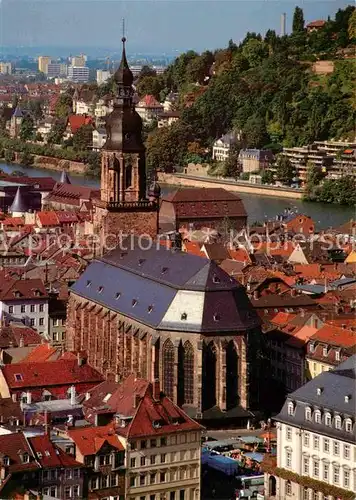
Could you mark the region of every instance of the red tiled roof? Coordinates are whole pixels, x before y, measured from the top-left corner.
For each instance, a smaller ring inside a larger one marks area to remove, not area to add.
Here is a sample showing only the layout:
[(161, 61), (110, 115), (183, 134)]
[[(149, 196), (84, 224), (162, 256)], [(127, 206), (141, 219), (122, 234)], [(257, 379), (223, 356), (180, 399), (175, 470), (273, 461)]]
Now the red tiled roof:
[(316, 20), (307, 24), (307, 28), (319, 27), (323, 27), (326, 23), (326, 21), (324, 20)]
[(111, 424), (107, 426), (89, 427), (80, 429), (76, 429), (68, 431), (68, 436), (72, 439), (83, 456), (93, 455), (98, 453), (105, 443), (107, 443), (114, 448), (120, 451), (125, 450), (119, 439), (119, 438)]
[(21, 217), (7, 217), (1, 222), (6, 226), (23, 226), (24, 224), (24, 219)]
[(60, 223), (62, 224), (69, 223), (74, 223), (78, 222), (78, 218), (75, 212), (63, 211), (57, 211), (56, 214)]
[(141, 99), (137, 105), (137, 107), (156, 108), (162, 107), (162, 106), (153, 95), (146, 95)]
[(14, 324), (10, 324), (9, 326), (0, 327), (0, 347), (4, 349), (10, 347), (18, 347), (21, 345), (25, 346), (36, 345), (41, 344), (42, 338), (40, 334), (36, 331), (28, 327), (14, 326)]
[(278, 325), (285, 325), (287, 324), (296, 317), (296, 314), (289, 313), (283, 312), (278, 312), (271, 320), (270, 319), (271, 323)]
[(92, 118), (87, 116), (81, 115), (70, 115), (68, 119), (68, 123), (71, 131), (73, 134), (82, 126), (92, 124)]
[(311, 340), (316, 340), (327, 343), (333, 345), (347, 347), (351, 347), (356, 345), (356, 335), (354, 331), (334, 326), (326, 323), (311, 337)]
[(43, 281), (39, 279), (23, 279), (19, 280), (14, 280), (10, 282), (0, 283), (0, 299), (4, 301), (11, 300), (41, 299), (47, 298), (48, 296), (47, 292), (44, 285)]
[(198, 242), (193, 242), (187, 241), (183, 243), (183, 249), (188, 253), (202, 257), (207, 258), (206, 254), (203, 252), (201, 250), (200, 246)]
[(35, 348), (23, 359), (22, 358), (22, 363), (35, 362), (42, 362), (50, 360), (58, 351), (58, 348), (52, 347), (49, 343), (45, 343), (40, 345)]
[[(9, 472), (11, 473), (20, 471), (33, 470), (39, 469), (40, 467), (36, 462), (33, 457), (32, 452), (23, 433), (16, 433), (10, 434), (0, 435), (0, 453), (5, 456), (9, 457), (10, 461)], [(21, 456), (22, 453), (27, 453), (31, 460), (27, 463), (23, 463)]]
[[(69, 359), (60, 359), (55, 361), (51, 361), (34, 363), (19, 363), (6, 365), (2, 368), (3, 374), (10, 389), (15, 389), (31, 387), (43, 387), (59, 385), (64, 385), (80, 383), (89, 383), (96, 382), (98, 383), (102, 381), (102, 375), (88, 364), (78, 365), (77, 360)], [(20, 380), (17, 380), (15, 375), (21, 375)]]
[(41, 211), (36, 214), (37, 218), (41, 224), (41, 225), (45, 227), (52, 226), (58, 226), (59, 224), (59, 220), (56, 212), (52, 211)]
[(42, 468), (54, 468), (60, 467), (69, 468), (74, 467), (76, 468), (84, 466), (78, 462), (71, 456), (65, 453), (59, 448), (54, 445), (50, 440), (48, 435), (44, 434), (36, 437), (29, 438), (29, 442), (35, 454), (37, 460)]
[(232, 260), (239, 262), (242, 262), (247, 264), (251, 264), (251, 260), (249, 254), (245, 248), (244, 247), (240, 247), (236, 249), (229, 249), (228, 251), (230, 256)]

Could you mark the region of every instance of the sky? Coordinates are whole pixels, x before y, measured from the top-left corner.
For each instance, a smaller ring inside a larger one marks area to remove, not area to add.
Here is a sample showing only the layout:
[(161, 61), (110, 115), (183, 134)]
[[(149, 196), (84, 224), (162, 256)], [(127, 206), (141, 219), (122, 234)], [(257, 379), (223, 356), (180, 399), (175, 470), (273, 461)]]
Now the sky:
[[(294, 9), (297, 4), (295, 0), (180, 0), (41, 0), (0, 0), (0, 42), (1, 46), (48, 47), (79, 47), (90, 54), (90, 48), (119, 48), (122, 34), (122, 18), (125, 18), (128, 53), (133, 52), (155, 53), (162, 52), (169, 53), (191, 49), (199, 51), (227, 46), (229, 38), (237, 41), (243, 39), (246, 31), (264, 32), (270, 28), (280, 32), (280, 16), (284, 11), (287, 15), (287, 32), (291, 29), (292, 18)], [(304, 11), (306, 22), (317, 19), (326, 19), (328, 15), (333, 16), (338, 9), (347, 6), (350, 2), (339, 0), (307, 0), (297, 2)]]

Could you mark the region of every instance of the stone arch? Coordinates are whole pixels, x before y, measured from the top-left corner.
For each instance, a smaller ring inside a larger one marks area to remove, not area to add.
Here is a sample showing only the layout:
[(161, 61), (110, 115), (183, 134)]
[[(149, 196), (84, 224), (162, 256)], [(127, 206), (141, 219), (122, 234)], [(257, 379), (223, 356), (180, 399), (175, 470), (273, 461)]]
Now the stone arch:
[(238, 391), (239, 387), (238, 378), (238, 373), (239, 361), (237, 349), (235, 343), (231, 340), (227, 345), (225, 349), (226, 357), (226, 409), (229, 410), (235, 407), (239, 404), (239, 396)]
[(169, 398), (173, 398), (174, 394), (174, 353), (174, 346), (170, 339), (167, 339), (164, 344), (162, 349), (163, 367), (163, 391)]
[(203, 351), (202, 384), (202, 410), (204, 411), (209, 409), (216, 405), (216, 384), (217, 354), (217, 350), (214, 342), (210, 342), (209, 344), (203, 343)]
[(184, 344), (184, 404), (194, 404), (194, 350), (192, 345), (188, 340)]

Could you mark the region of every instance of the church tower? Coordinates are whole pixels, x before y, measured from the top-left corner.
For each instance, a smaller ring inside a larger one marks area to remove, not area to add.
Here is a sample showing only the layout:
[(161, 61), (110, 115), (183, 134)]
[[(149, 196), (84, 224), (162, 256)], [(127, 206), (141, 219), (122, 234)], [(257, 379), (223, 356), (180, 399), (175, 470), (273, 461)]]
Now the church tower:
[(114, 75), (116, 90), (113, 109), (106, 122), (107, 140), (102, 149), (101, 178), (101, 186), (100, 201), (96, 201), (94, 216), (94, 228), (96, 233), (100, 233), (103, 239), (109, 235), (128, 234), (148, 234), (152, 237), (156, 237), (158, 230), (159, 189), (155, 186), (150, 192), (149, 200), (146, 196), (146, 181), (145, 148), (142, 138), (142, 121), (135, 109), (133, 101), (133, 75), (127, 62), (125, 46), (126, 38), (122, 37), (123, 46), (121, 63)]

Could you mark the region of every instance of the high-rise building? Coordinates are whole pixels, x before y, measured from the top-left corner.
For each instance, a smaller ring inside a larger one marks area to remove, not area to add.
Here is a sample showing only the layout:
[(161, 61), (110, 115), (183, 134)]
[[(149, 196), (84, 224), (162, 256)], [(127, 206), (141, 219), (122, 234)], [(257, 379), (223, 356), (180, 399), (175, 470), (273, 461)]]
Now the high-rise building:
[(82, 54), (78, 56), (72, 56), (70, 60), (71, 66), (78, 67), (83, 67), (86, 65), (87, 57), (86, 55)]
[(50, 78), (54, 78), (60, 75), (61, 73), (61, 64), (59, 63), (54, 63), (52, 62), (47, 65), (47, 76)]
[(97, 84), (100, 85), (104, 83), (109, 79), (111, 75), (110, 71), (106, 70), (103, 70), (99, 69), (98, 71), (97, 69), (96, 76)]
[(89, 68), (85, 66), (69, 66), (68, 69), (68, 79), (74, 82), (83, 83), (84, 83), (88, 82), (89, 78)]
[(39, 56), (38, 61), (38, 69), (39, 71), (44, 73), (47, 74), (48, 70), (48, 66), (51, 62), (51, 57), (47, 56)]
[(12, 63), (10, 62), (0, 62), (0, 73), (2, 74), (6, 74), (11, 75), (12, 73)]

